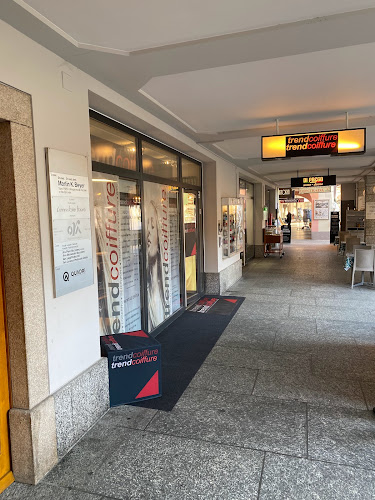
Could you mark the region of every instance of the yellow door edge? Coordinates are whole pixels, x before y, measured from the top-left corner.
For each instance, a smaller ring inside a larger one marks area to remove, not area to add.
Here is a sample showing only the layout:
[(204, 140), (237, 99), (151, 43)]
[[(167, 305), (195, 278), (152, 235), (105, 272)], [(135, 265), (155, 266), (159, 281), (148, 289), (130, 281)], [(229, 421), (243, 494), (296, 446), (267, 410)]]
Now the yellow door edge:
[(13, 472), (8, 472), (7, 474), (0, 479), (0, 494), (14, 482), (14, 477), (12, 473)]

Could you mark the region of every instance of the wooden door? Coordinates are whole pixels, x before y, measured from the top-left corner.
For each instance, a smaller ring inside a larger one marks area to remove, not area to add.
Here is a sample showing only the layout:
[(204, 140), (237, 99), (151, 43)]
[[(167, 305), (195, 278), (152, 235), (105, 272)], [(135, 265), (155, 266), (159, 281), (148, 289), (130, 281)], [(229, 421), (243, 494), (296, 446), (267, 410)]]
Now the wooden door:
[(0, 241), (0, 493), (6, 489), (14, 480), (11, 470), (9, 438), (8, 419), (8, 412), (10, 408), (9, 373), (8, 368), (7, 342), (6, 325), (6, 318), (4, 298), (3, 273), (2, 265), (1, 240)]

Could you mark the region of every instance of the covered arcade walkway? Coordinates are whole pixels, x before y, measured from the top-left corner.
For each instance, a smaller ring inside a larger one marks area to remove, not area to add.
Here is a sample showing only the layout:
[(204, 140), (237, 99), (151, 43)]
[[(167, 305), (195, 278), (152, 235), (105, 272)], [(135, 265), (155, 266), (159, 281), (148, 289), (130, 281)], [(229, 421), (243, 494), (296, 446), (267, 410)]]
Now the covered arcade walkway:
[(335, 248), (310, 241), (298, 241), (288, 247), (284, 258), (271, 257), (252, 261), (247, 267), (243, 277), (232, 289), (231, 294), (246, 296), (245, 301), (221, 337), (187, 390), (171, 412), (128, 406), (112, 409), (97, 423), (51, 473), (37, 487), (14, 484), (1, 496), (1, 500), (20, 499), (88, 500), (141, 498), (150, 499), (193, 499), (197, 498), (250, 499), (374, 499), (375, 469), (375, 418), (371, 410), (375, 403), (375, 290), (362, 287), (350, 290), (350, 275), (344, 271), (342, 257), (337, 256)]

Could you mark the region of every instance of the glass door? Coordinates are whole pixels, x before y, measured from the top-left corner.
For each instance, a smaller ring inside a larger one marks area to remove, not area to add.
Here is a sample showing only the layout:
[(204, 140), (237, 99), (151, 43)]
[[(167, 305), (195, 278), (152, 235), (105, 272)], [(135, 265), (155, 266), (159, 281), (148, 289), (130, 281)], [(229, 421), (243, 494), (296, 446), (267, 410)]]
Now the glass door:
[(199, 257), (200, 253), (199, 236), (199, 201), (198, 192), (185, 189), (183, 197), (184, 225), (185, 260), (185, 279), (187, 302), (188, 304), (191, 300), (195, 296), (200, 292), (200, 264)]

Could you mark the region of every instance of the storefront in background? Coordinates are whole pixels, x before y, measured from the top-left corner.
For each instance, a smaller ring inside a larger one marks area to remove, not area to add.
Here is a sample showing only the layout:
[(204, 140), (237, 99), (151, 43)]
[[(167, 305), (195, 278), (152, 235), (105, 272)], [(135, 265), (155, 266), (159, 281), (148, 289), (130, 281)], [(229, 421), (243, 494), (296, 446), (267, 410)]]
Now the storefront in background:
[(244, 259), (246, 263), (255, 256), (254, 222), (254, 184), (242, 179), (239, 179), (239, 195), (243, 203), (244, 211), (244, 224), (245, 246), (245, 252)]
[(93, 176), (93, 188), (97, 253), (100, 329), (102, 335), (114, 334), (142, 329), (157, 334), (175, 314), (184, 309), (190, 299), (202, 293), (201, 274), (201, 225), (200, 221), (201, 179), (201, 164), (178, 152), (114, 122), (93, 111), (90, 112)]

